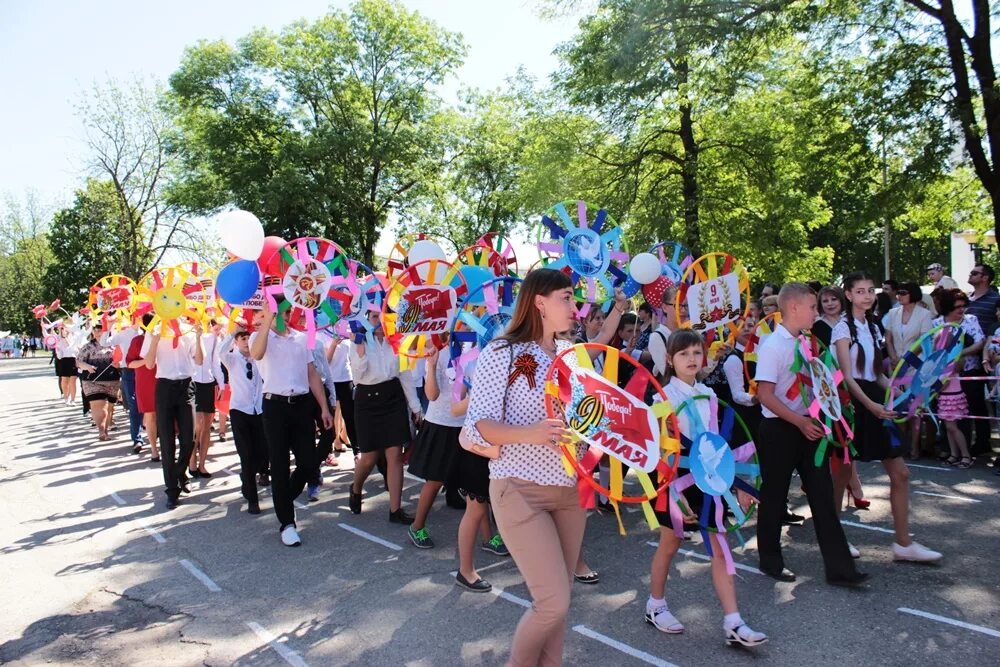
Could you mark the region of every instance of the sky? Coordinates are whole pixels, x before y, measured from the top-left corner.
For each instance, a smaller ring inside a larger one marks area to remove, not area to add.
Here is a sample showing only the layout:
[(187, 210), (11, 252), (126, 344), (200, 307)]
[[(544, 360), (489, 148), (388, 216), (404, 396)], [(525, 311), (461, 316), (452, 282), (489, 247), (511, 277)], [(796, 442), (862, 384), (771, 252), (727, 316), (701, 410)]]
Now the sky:
[[(84, 179), (82, 128), (73, 108), (82, 91), (107, 78), (128, 79), (137, 74), (165, 81), (177, 67), (185, 47), (203, 39), (223, 39), (232, 42), (258, 26), (277, 31), (299, 18), (314, 19), (333, 7), (345, 9), (351, 4), (344, 0), (176, 0), (165, 2), (48, 0), (0, 0), (0, 89), (6, 102), (0, 106), (0, 191), (21, 198), (27, 189), (37, 190), (43, 202), (52, 207), (66, 206)], [(463, 33), (469, 50), (465, 64), (441, 92), (451, 102), (461, 87), (491, 88), (499, 86), (522, 65), (532, 74), (543, 80), (558, 66), (551, 50), (574, 33), (575, 19), (569, 18), (554, 22), (538, 19), (532, 0), (404, 0), (404, 4), (450, 30)]]

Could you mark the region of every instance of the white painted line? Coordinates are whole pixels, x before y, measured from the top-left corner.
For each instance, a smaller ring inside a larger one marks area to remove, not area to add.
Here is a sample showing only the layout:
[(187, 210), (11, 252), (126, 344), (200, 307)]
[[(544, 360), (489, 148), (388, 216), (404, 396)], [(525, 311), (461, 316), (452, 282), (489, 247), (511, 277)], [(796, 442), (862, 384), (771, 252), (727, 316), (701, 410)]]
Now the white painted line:
[(303, 510), (308, 509), (308, 504), (303, 503), (297, 500), (296, 500), (294, 501), (293, 502), (294, 506), (298, 508)]
[(286, 662), (294, 667), (308, 667), (308, 665), (296, 652), (289, 648), (280, 640), (266, 629), (256, 622), (251, 621), (246, 624), (261, 640), (265, 642), (281, 656)]
[(501, 588), (494, 586), (491, 592), (496, 596), (525, 608), (531, 608), (532, 604), (530, 601), (507, 592)]
[(572, 630), (584, 636), (588, 637), (648, 664), (658, 667), (678, 667), (673, 663), (669, 662), (590, 629), (583, 625), (575, 625)]
[(935, 493), (917, 490), (912, 493), (928, 496), (964, 501), (969, 502), (978, 503), (982, 500), (965, 497)]
[[(698, 559), (707, 561), (711, 561), (712, 559), (708, 554), (687, 549), (680, 548), (677, 552), (687, 556)], [(757, 568), (739, 563), (734, 560), (734, 567), (737, 569), (760, 575), (764, 574)], [(646, 543), (654, 548), (658, 548), (658, 543), (650, 541)]]
[(396, 551), (402, 551), (403, 547), (394, 543), (390, 542), (372, 534), (344, 523), (338, 523), (338, 526), (348, 531), (366, 539)]
[(865, 524), (842, 519), (840, 524), (844, 525), (890, 534), (895, 534), (895, 530)]
[(179, 562), (185, 569), (208, 588), (209, 591), (214, 592), (220, 592), (221, 588), (206, 574), (190, 561), (186, 559), (181, 559)]
[(166, 543), (166, 538), (149, 524), (148, 520), (144, 517), (137, 517), (137, 520), (144, 529), (156, 541), (161, 544)]
[(909, 608), (898, 608), (897, 611), (903, 613), (925, 618), (965, 629), (971, 630), (977, 632), (996, 638), (1000, 638), (1000, 631), (987, 627), (981, 626), (923, 611)]
[(937, 471), (941, 471), (950, 472), (954, 470), (950, 467), (940, 466), (935, 466), (925, 465), (919, 464), (907, 463), (908, 466)]
[(126, 501), (123, 500), (117, 492), (112, 491), (110, 495), (115, 502), (119, 505), (122, 506), (126, 505)]

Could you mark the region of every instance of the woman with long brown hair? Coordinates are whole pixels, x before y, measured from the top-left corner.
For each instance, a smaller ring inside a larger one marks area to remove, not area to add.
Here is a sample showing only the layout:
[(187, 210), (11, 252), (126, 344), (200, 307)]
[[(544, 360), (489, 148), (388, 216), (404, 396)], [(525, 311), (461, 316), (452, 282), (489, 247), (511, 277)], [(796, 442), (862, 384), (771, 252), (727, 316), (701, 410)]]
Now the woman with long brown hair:
[[(484, 446), (499, 446), (499, 457), (490, 461), (490, 498), (499, 529), (532, 595), (533, 605), (522, 617), (513, 639), (509, 665), (561, 665), (571, 586), (584, 534), (585, 514), (578, 501), (575, 476), (568, 475), (562, 463), (559, 444), (568, 434), (564, 420), (547, 418), (544, 397), (545, 378), (555, 357), (572, 344), (557, 334), (571, 329), (575, 314), (571, 280), (566, 274), (549, 268), (531, 271), (522, 283), (515, 311), (505, 335), (487, 345), (480, 355), (464, 429), (468, 438)], [(618, 291), (606, 325), (616, 327), (627, 302)]]

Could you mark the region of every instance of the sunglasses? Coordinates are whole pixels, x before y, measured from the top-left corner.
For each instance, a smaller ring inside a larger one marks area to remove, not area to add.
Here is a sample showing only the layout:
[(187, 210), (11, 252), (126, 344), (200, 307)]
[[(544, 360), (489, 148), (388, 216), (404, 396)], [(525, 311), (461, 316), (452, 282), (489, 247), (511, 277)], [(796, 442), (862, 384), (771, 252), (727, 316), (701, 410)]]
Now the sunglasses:
[(250, 361), (246, 362), (246, 377), (248, 380), (253, 378), (253, 367)]

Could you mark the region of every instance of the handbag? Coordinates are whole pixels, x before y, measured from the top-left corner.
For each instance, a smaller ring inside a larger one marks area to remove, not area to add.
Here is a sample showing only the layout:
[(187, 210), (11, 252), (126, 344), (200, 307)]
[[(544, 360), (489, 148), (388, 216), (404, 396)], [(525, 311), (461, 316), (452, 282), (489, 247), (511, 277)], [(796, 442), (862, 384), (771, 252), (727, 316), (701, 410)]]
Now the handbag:
[[(497, 459), (500, 454), (500, 445), (483, 445), (476, 441), (470, 432), (470, 427), (463, 424), (458, 437), (460, 446), (465, 450), (477, 455), (492, 459)], [(501, 421), (505, 420), (507, 399), (509, 390), (509, 383), (504, 392), (502, 412), (502, 417)], [(513, 366), (513, 355), (512, 344), (509, 344), (510, 360), (508, 371), (508, 376)]]

